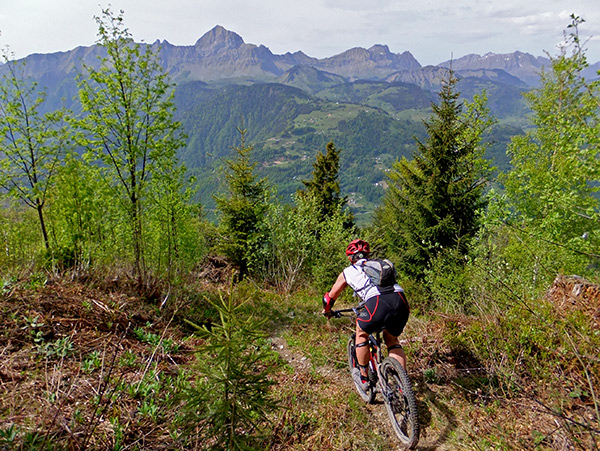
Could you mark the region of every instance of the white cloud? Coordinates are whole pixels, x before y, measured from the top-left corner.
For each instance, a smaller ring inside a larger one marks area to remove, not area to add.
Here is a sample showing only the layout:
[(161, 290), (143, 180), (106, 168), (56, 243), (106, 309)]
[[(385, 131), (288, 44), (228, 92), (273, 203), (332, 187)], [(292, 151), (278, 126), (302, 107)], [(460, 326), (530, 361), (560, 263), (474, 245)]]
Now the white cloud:
[[(411, 3), (395, 0), (177, 0), (105, 0), (0, 0), (0, 45), (8, 44), (18, 57), (37, 52), (45, 53), (68, 50), (80, 45), (92, 45), (96, 39), (96, 26), (92, 17), (101, 13), (98, 3), (111, 4), (113, 11), (124, 10), (126, 23), (135, 39), (147, 41), (166, 40), (176, 45), (193, 45), (197, 39), (217, 24), (239, 34), (248, 43), (265, 45), (275, 53), (301, 50), (309, 55), (322, 58), (336, 54), (353, 47), (369, 47), (375, 44), (386, 44), (396, 54), (408, 50), (423, 64), (435, 64), (448, 59), (452, 53), (456, 58), (469, 53), (507, 53), (518, 50), (540, 55), (546, 50), (552, 52), (562, 37), (572, 11), (587, 20), (579, 29), (583, 36), (600, 35), (600, 11), (595, 0), (571, 0), (566, 10), (564, 0), (505, 0), (501, 3), (494, 0), (456, 0), (451, 3), (444, 0), (427, 0)], [(599, 40), (595, 37), (588, 41), (588, 55), (591, 61), (600, 60)]]

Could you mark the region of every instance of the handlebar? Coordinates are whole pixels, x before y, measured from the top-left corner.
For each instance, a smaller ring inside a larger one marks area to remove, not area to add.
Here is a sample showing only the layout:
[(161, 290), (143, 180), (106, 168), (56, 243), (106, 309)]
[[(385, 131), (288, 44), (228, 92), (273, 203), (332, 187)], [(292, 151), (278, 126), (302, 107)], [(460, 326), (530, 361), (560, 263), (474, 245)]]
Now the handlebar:
[[(333, 310), (330, 313), (330, 317), (339, 318), (346, 316), (348, 317), (353, 316), (357, 316), (359, 312), (363, 307), (352, 307), (352, 308)], [(353, 313), (351, 314), (344, 314), (346, 313)]]

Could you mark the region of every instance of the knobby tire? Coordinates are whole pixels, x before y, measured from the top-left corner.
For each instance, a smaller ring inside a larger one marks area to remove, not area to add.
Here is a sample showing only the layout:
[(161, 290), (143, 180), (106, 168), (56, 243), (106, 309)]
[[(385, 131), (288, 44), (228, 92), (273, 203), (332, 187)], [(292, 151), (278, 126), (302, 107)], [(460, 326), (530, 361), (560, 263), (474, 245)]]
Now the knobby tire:
[(405, 370), (400, 363), (391, 357), (386, 357), (380, 365), (381, 381), (384, 401), (391, 423), (396, 434), (400, 440), (407, 448), (412, 449), (417, 445), (419, 438), (419, 422), (416, 399), (408, 376)]

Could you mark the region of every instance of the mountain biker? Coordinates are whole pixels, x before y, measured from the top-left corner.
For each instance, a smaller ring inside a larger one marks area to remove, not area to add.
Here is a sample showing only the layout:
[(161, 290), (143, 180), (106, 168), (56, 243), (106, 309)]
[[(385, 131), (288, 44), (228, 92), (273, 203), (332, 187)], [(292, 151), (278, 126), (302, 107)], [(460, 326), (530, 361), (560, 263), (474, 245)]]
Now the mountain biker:
[(368, 363), (370, 359), (370, 349), (368, 345), (368, 335), (379, 330), (383, 330), (383, 337), (387, 347), (389, 356), (395, 358), (406, 370), (406, 356), (399, 342), (398, 336), (402, 333), (409, 316), (409, 307), (403, 289), (396, 283), (389, 289), (384, 289), (373, 284), (362, 268), (362, 264), (367, 260), (370, 254), (370, 246), (365, 240), (357, 239), (349, 243), (346, 249), (346, 254), (351, 264), (342, 271), (333, 285), (330, 291), (323, 296), (323, 314), (328, 317), (335, 301), (346, 287), (350, 286), (361, 299), (359, 306), (364, 306), (357, 317), (355, 346), (357, 362), (359, 369), (355, 369), (352, 375), (354, 379), (362, 388), (366, 390), (368, 379)]

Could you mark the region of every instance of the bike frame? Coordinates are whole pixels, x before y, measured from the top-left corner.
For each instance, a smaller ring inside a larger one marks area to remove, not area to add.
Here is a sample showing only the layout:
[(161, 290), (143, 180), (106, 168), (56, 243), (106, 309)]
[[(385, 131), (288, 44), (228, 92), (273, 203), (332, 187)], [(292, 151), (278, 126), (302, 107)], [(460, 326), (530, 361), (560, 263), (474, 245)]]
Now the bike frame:
[[(370, 349), (370, 358), (369, 365), (372, 371), (377, 374), (377, 381), (381, 380), (381, 376), (379, 366), (383, 360), (381, 331), (378, 331), (373, 334), (368, 334), (368, 341)], [(333, 317), (338, 318), (345, 317), (353, 317), (357, 316), (362, 307), (353, 307), (345, 309), (335, 310), (331, 312)], [(344, 314), (346, 313), (353, 313), (351, 314)]]
[[(358, 383), (354, 382), (361, 398), (371, 404), (375, 399), (377, 393), (381, 394), (393, 428), (401, 442), (409, 449), (416, 447), (419, 439), (419, 425), (417, 401), (412, 388), (410, 380), (406, 371), (396, 359), (388, 356), (384, 358), (382, 350), (382, 330), (368, 335), (368, 340), (371, 356), (369, 363), (370, 368), (376, 376), (376, 380), (372, 380), (370, 372), (369, 377), (369, 386), (366, 390), (359, 387)], [(346, 316), (357, 317), (362, 307), (347, 308), (329, 312), (331, 317), (340, 318)], [(355, 334), (352, 334), (348, 342), (348, 358), (351, 372), (356, 368), (355, 344), (351, 340), (355, 340)]]

